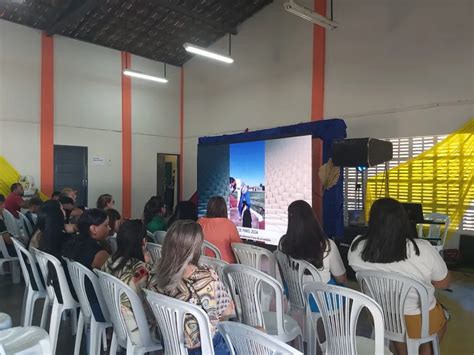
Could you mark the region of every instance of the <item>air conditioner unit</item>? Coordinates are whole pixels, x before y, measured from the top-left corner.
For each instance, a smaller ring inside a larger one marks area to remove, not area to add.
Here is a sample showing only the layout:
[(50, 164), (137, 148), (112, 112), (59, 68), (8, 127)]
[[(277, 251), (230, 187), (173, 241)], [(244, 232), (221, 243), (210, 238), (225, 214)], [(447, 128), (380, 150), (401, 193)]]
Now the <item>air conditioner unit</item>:
[(304, 6), (298, 4), (293, 0), (287, 0), (283, 5), (285, 10), (302, 18), (315, 24), (323, 27), (330, 30), (334, 30), (338, 27), (337, 23), (324, 16), (323, 16), (312, 10)]

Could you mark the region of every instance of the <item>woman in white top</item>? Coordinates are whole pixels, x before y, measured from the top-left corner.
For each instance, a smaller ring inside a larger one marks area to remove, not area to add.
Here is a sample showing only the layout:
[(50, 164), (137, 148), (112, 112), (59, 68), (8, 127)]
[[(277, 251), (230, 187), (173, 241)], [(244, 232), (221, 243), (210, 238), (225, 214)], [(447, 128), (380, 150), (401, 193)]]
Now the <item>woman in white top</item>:
[[(288, 208), (288, 222), (287, 233), (280, 239), (279, 250), (292, 258), (307, 261), (317, 268), (324, 283), (340, 283), (342, 284), (346, 282), (346, 271), (336, 244), (326, 236), (311, 206), (306, 201), (298, 200), (291, 203)], [(317, 311), (315, 304), (311, 304), (311, 311)]]
[[(427, 287), (430, 306), (430, 334), (438, 333), (440, 341), (446, 330), (446, 320), (442, 308), (436, 301), (434, 294), (435, 288), (447, 288), (449, 284), (449, 274), (446, 264), (439, 254), (428, 241), (416, 238), (405, 210), (399, 202), (390, 198), (383, 198), (374, 202), (370, 212), (369, 227), (366, 235), (358, 236), (352, 243), (348, 256), (349, 263), (355, 271), (364, 270), (372, 270), (390, 272), (394, 272), (421, 282)], [(407, 296), (405, 307), (405, 317), (409, 338), (419, 338), (421, 331), (421, 319), (418, 295), (413, 289)], [(431, 354), (431, 348), (430, 343), (420, 345), (420, 354)], [(406, 354), (406, 344), (394, 342), (398, 354)]]

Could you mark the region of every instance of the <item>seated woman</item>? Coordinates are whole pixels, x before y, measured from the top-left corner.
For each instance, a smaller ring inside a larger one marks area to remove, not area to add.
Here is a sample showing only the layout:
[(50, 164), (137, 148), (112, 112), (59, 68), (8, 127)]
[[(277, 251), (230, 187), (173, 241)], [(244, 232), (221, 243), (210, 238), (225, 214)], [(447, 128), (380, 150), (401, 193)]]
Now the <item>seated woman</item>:
[[(345, 268), (338, 249), (336, 245), (332, 240), (327, 238), (312, 208), (306, 201), (298, 200), (291, 203), (288, 208), (288, 225), (286, 234), (281, 239), (278, 247), (280, 251), (293, 258), (307, 261), (317, 269), (321, 277), (323, 283), (328, 283), (335, 284), (336, 282), (342, 284), (347, 281)], [(313, 312), (319, 311), (314, 300), (310, 299), (310, 307)]]
[(103, 194), (99, 196), (97, 202), (96, 201), (96, 206), (98, 209), (106, 211), (107, 210), (114, 207), (115, 202), (111, 194)]
[[(117, 234), (117, 251), (111, 256), (110, 256), (102, 267), (102, 271), (106, 272), (116, 277), (128, 285), (142, 297), (141, 289), (147, 287), (152, 271), (151, 259), (145, 246), (146, 230), (141, 220), (127, 220), (122, 223)], [(129, 300), (125, 298), (122, 301), (122, 311), (128, 328), (130, 332), (133, 344), (139, 342), (140, 336)], [(150, 328), (154, 327), (155, 323), (152, 312), (146, 312), (149, 319)], [(148, 308), (148, 304), (143, 300), (144, 306)]]
[[(71, 292), (75, 298), (74, 288), (68, 274), (66, 264), (61, 256), (63, 247), (73, 236), (68, 233), (75, 233), (77, 226), (64, 223), (65, 213), (60, 203), (56, 200), (49, 200), (43, 204), (38, 215), (36, 230), (33, 234), (29, 247), (34, 247), (56, 257), (63, 265)], [(48, 278), (46, 281), (47, 285), (52, 285), (55, 291), (56, 296), (61, 304), (62, 302), (62, 297), (56, 272), (53, 266), (48, 263)]]
[[(237, 263), (231, 247), (231, 243), (242, 243), (236, 227), (228, 218), (226, 201), (220, 196), (213, 196), (208, 202), (206, 216), (198, 220), (198, 222), (201, 226), (204, 234), (204, 239), (214, 245), (221, 251), (222, 259), (229, 263)], [(211, 256), (215, 256), (211, 253), (206, 252), (206, 255)]]
[[(225, 318), (234, 315), (234, 305), (227, 291), (214, 270), (203, 266), (198, 266), (203, 240), (203, 234), (200, 225), (192, 221), (176, 221), (170, 228), (162, 250), (162, 256), (157, 266), (157, 274), (152, 280), (150, 289), (171, 297), (200, 306), (209, 316), (215, 354), (219, 355), (230, 354), (229, 350), (223, 338), (217, 331), (217, 324)], [(192, 317), (186, 317), (184, 328), (185, 343), (189, 354), (201, 354), (199, 333), (196, 320)]]
[(121, 216), (119, 212), (112, 208), (110, 208), (106, 210), (106, 212), (108, 217), (110, 230), (109, 232), (109, 236), (113, 236), (117, 233), (122, 222)]
[[(79, 218), (77, 225), (79, 235), (70, 238), (64, 243), (62, 255), (70, 259), (76, 261), (90, 269), (98, 268), (100, 269), (110, 255), (104, 246), (110, 230), (107, 214), (103, 211), (98, 209), (91, 209), (84, 212)], [(90, 304), (96, 320), (103, 323), (105, 320), (102, 313), (95, 293), (91, 283), (86, 279), (85, 288)]]
[[(400, 274), (421, 282), (427, 287), (430, 306), (429, 319), (429, 328), (430, 334), (438, 333), (440, 341), (446, 330), (447, 324), (445, 315), (440, 304), (436, 302), (434, 294), (435, 288), (447, 288), (449, 284), (449, 274), (446, 264), (439, 254), (428, 241), (416, 238), (412, 231), (409, 219), (403, 206), (396, 200), (389, 198), (383, 198), (374, 202), (370, 210), (369, 227), (366, 235), (358, 236), (352, 243), (348, 257), (349, 264), (355, 271), (364, 270), (382, 271)], [(409, 338), (419, 338), (421, 330), (421, 317), (417, 292), (413, 290), (407, 296), (404, 313)], [(407, 354), (405, 343), (393, 342), (398, 354)], [(430, 342), (420, 345), (420, 354), (431, 354)]]
[(149, 232), (153, 233), (157, 231), (166, 231), (167, 224), (164, 217), (165, 213), (165, 206), (161, 197), (159, 196), (154, 196), (149, 199), (145, 205), (144, 210), (144, 223), (146, 227)]
[(196, 205), (191, 201), (180, 201), (176, 206), (173, 215), (169, 218), (167, 226), (170, 227), (175, 221), (180, 220), (188, 220), (197, 221), (198, 217), (198, 214)]

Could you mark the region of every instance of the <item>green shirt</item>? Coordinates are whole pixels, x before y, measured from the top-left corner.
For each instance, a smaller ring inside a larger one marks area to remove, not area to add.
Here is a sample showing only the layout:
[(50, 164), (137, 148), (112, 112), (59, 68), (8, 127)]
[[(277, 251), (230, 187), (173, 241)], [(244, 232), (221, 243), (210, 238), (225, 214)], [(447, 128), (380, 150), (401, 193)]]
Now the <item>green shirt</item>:
[(146, 226), (148, 231), (152, 233), (156, 232), (157, 231), (166, 231), (167, 227), (167, 224), (164, 218), (160, 216), (155, 216)]

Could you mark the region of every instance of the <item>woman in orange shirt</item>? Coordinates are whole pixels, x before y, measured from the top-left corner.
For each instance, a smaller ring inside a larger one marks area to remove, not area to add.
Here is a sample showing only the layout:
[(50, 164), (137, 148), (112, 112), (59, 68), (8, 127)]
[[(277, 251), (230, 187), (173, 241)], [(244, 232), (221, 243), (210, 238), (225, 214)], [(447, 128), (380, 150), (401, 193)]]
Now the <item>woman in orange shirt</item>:
[[(213, 244), (221, 251), (222, 259), (230, 263), (237, 263), (231, 247), (231, 243), (242, 243), (236, 227), (227, 217), (227, 206), (223, 197), (219, 196), (213, 196), (208, 202), (206, 216), (198, 220), (203, 230), (205, 240)], [(206, 253), (206, 255), (213, 256), (212, 253)]]

